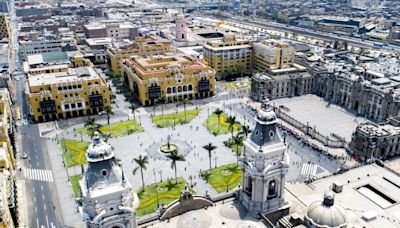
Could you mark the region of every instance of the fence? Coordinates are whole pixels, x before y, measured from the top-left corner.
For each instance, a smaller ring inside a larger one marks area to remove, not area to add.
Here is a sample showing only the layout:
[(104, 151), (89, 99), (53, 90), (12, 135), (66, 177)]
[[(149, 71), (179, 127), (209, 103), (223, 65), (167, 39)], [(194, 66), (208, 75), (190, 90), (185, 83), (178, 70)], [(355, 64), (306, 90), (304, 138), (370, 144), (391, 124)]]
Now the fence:
[(346, 141), (342, 137), (335, 135), (336, 140), (335, 140), (323, 135), (310, 126), (304, 124), (290, 116), (283, 111), (279, 108), (275, 108), (275, 112), (278, 117), (293, 126), (300, 130), (303, 133), (310, 136), (310, 137), (319, 141), (324, 145), (329, 147), (338, 148), (347, 148), (349, 147)]

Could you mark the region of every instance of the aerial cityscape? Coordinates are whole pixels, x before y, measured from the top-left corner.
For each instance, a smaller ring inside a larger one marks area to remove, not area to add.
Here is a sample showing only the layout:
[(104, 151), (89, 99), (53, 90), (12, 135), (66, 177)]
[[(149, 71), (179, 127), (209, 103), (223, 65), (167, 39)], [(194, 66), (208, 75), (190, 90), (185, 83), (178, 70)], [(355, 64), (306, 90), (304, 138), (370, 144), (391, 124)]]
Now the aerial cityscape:
[(400, 1), (396, 0), (99, 0), (0, 0), (0, 227), (11, 228), (292, 228), (400, 228)]

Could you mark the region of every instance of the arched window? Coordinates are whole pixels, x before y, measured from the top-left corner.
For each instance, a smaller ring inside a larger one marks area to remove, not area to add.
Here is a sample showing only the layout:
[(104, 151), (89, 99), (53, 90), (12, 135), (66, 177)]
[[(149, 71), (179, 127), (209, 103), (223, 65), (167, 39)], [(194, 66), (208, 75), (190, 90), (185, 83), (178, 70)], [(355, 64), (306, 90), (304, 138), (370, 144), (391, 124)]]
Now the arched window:
[(272, 180), (269, 182), (268, 189), (268, 197), (269, 199), (272, 198), (276, 197), (276, 180)]
[(176, 87), (173, 87), (173, 93), (176, 93)]
[(188, 90), (191, 91), (193, 90), (191, 83), (189, 86), (188, 84)]
[(180, 86), (178, 86), (178, 92), (182, 92), (182, 87)]
[(187, 91), (187, 86), (185, 84), (183, 87), (183, 91)]
[(167, 89), (167, 93), (170, 94), (171, 92), (171, 88), (169, 86)]

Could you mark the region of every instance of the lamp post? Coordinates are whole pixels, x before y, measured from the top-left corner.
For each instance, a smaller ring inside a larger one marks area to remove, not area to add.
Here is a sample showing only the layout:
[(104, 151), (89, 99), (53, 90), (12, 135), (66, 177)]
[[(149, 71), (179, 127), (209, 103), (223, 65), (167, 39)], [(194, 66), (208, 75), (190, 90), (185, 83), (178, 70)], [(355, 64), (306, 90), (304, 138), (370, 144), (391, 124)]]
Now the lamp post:
[(159, 208), (159, 201), (158, 190), (158, 186), (156, 178), (156, 172), (154, 168), (153, 169), (153, 173), (155, 178), (155, 182), (156, 188), (155, 188), (157, 203), (157, 208)]
[(190, 174), (189, 178), (192, 189), (193, 187), (192, 178), (193, 180), (193, 178)]
[(163, 171), (160, 169), (158, 172), (160, 176), (160, 183), (163, 182), (162, 179), (162, 175)]
[(217, 161), (218, 157), (216, 156), (214, 157), (215, 163), (215, 168), (217, 168)]

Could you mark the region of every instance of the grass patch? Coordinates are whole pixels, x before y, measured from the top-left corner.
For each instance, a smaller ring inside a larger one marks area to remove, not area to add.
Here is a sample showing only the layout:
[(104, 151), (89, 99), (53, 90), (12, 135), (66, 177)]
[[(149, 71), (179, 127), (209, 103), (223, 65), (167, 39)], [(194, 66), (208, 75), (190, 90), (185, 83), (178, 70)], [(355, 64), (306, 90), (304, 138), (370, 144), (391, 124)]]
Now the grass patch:
[[(231, 131), (229, 128), (229, 124), (224, 121), (227, 119), (227, 115), (224, 113), (222, 113), (219, 120), (218, 120), (218, 116), (215, 114), (210, 115), (210, 116), (203, 124), (208, 130), (210, 132), (215, 135), (217, 135), (231, 133)], [(242, 127), (242, 125), (238, 123), (233, 126), (233, 131), (235, 132), (241, 129)], [(220, 129), (218, 129), (218, 121), (220, 122)]]
[(157, 125), (156, 126), (160, 128), (172, 126), (176, 125), (180, 125), (188, 123), (192, 121), (198, 114), (201, 110), (202, 109), (192, 109), (186, 111), (186, 122), (185, 119), (185, 113), (183, 112), (163, 114), (165, 116), (159, 115), (152, 117), (152, 122)]
[(251, 89), (251, 81), (247, 78), (245, 79), (243, 79), (229, 82), (225, 82), (224, 84), (227, 89), (234, 90), (244, 90), (246, 91)]
[(72, 188), (74, 196), (74, 198), (80, 198), (80, 189), (79, 182), (82, 176), (80, 174), (78, 175), (70, 176), (70, 181)]
[(63, 154), (64, 160), (66, 167), (71, 167), (83, 164), (86, 164), (87, 162), (85, 154), (86, 154), (86, 150), (90, 144), (90, 142), (82, 141), (67, 139), (61, 139), (60, 142), (61, 149)]
[(235, 154), (235, 156), (238, 152), (240, 156), (241, 155), (242, 155), (244, 150), (244, 146), (243, 145), (241, 146), (237, 146), (237, 145), (232, 139), (232, 138), (227, 139), (229, 140), (224, 141), (224, 145), (230, 148)]
[[(143, 127), (139, 125), (137, 121), (129, 120), (130, 121), (125, 121), (121, 122), (113, 123), (110, 124), (110, 129), (107, 124), (101, 126), (100, 130), (103, 134), (108, 135), (111, 131), (111, 137), (119, 137), (132, 134), (135, 133), (144, 131)], [(81, 133), (88, 135), (90, 134), (88, 130), (85, 128), (82, 128), (78, 129), (78, 132)]]
[[(181, 191), (185, 189), (185, 186), (189, 187), (189, 186), (183, 177), (178, 179), (178, 184), (175, 184), (175, 179), (171, 179), (170, 181), (165, 181), (158, 184), (158, 192), (159, 204), (165, 206), (172, 202), (180, 197)], [(140, 204), (137, 210), (137, 216), (141, 216), (155, 212), (157, 207), (156, 184), (152, 184), (144, 186), (144, 191), (142, 191), (142, 187), (139, 191), (138, 194)]]
[(239, 166), (235, 162), (234, 164), (230, 164), (228, 165), (222, 166), (209, 170), (203, 171), (201, 174), (212, 187), (218, 192), (225, 192), (228, 190), (226, 189), (231, 190), (235, 188), (241, 184), (242, 178), (242, 173), (241, 166)]

